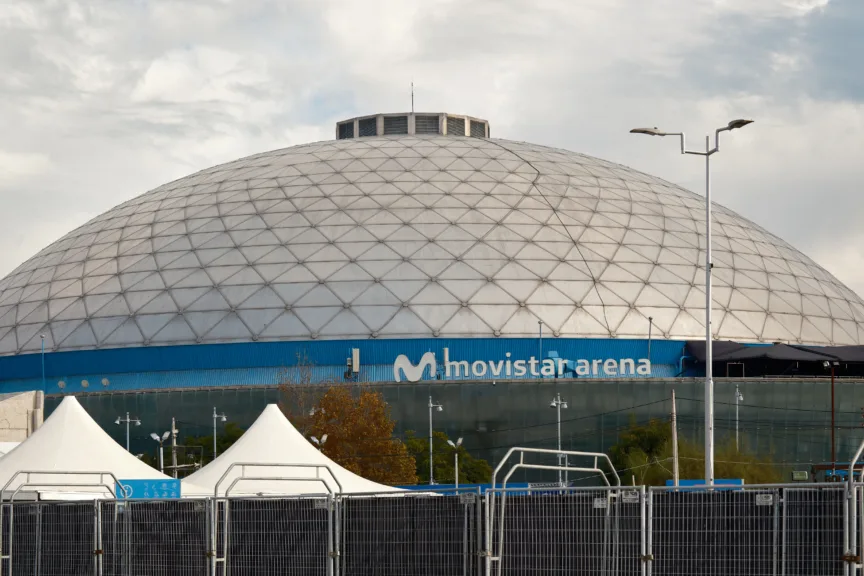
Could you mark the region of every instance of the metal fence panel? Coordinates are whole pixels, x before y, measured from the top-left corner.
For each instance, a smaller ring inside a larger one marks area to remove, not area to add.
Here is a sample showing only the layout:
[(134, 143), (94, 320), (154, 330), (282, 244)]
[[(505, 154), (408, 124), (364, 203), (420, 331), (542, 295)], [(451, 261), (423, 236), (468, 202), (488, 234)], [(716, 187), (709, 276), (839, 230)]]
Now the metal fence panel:
[(695, 573), (704, 576), (774, 576), (778, 574), (779, 524), (779, 490), (726, 490), (710, 491), (685, 489), (680, 491), (664, 490), (652, 491), (651, 548), (653, 555), (652, 576), (690, 576)]
[(809, 488), (805, 489), (787, 488), (783, 490), (782, 544), (783, 550), (781, 575), (786, 576), (841, 576), (844, 568), (843, 522), (846, 490), (842, 487), (833, 486), (825, 488)]
[(16, 576), (90, 576), (95, 574), (95, 506), (93, 502), (58, 503), (15, 503), (3, 505), (3, 559), (0, 574)]
[(183, 500), (123, 501), (105, 501), (100, 504), (101, 536), (103, 549), (102, 576), (206, 576), (209, 572), (208, 549), (208, 503), (204, 500)]
[(442, 495), (412, 493), (395, 496), (391, 493), (377, 496), (354, 496), (341, 499), (342, 575), (347, 576), (411, 576), (476, 575), (480, 565), (479, 546), (480, 499), (476, 493)]
[(226, 574), (233, 576), (323, 576), (328, 574), (330, 544), (328, 536), (332, 519), (331, 515), (332, 499), (317, 498), (265, 499), (230, 499), (227, 508), (227, 554), (225, 558)]
[(493, 529), (492, 538), (492, 555), (498, 559), (493, 562), (493, 574), (552, 574), (641, 575), (643, 495), (640, 490), (617, 490), (553, 489), (533, 492), (529, 495), (506, 495), (502, 492), (495, 493), (490, 525)]

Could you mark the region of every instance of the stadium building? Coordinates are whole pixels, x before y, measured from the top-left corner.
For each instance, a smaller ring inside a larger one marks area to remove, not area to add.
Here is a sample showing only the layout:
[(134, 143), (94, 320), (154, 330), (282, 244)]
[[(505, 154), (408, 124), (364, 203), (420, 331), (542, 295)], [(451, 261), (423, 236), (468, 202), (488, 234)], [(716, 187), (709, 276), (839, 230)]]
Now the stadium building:
[[(278, 399), (278, 383), (305, 374), (314, 382), (361, 381), (381, 385), (402, 431), (428, 429), (429, 396), (444, 409), (434, 414), (434, 428), (462, 437), (471, 453), (494, 461), (509, 445), (555, 446), (557, 417), (548, 405), (558, 392), (569, 405), (562, 415), (565, 448), (606, 450), (631, 418), (665, 417), (675, 389), (682, 435), (701, 435), (704, 346), (688, 343), (704, 339), (704, 198), (668, 182), (608, 161), (539, 145), (491, 138), (488, 121), (459, 115), (407, 113), (368, 116), (337, 123), (335, 140), (266, 152), (210, 168), (164, 185), (113, 208), (43, 249), (0, 282), (0, 392), (43, 391), (48, 414), (64, 395), (74, 394), (98, 421), (119, 439), (126, 432), (113, 421), (128, 412), (143, 423), (133, 430), (133, 451), (153, 450), (149, 433), (167, 430), (175, 416), (183, 434), (208, 434), (214, 406), (242, 426), (250, 424), (267, 402)], [(831, 371), (836, 372), (838, 455), (848, 454), (860, 419), (855, 354), (864, 336), (864, 301), (805, 255), (757, 225), (719, 205), (714, 207), (714, 336), (720, 343), (715, 366), (718, 438), (733, 433), (738, 403), (738, 425), (748, 445), (793, 462), (818, 462), (829, 457)], [(126, 194), (135, 183), (118, 183), (118, 193)]]

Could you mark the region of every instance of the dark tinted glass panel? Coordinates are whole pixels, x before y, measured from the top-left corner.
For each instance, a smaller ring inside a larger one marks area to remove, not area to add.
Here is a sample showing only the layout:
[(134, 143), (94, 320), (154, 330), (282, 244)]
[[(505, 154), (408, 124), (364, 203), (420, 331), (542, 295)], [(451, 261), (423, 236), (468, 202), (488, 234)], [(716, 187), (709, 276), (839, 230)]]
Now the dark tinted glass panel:
[(486, 126), (484, 122), (470, 121), (470, 132), (472, 137), (478, 137), (482, 138), (486, 137)]
[(435, 134), (439, 133), (439, 116), (415, 116), (415, 134)]
[(338, 138), (343, 139), (354, 138), (354, 126), (353, 122), (347, 122), (339, 125)]
[(359, 137), (376, 136), (377, 134), (377, 119), (373, 117), (365, 119), (359, 121)]
[(408, 120), (407, 116), (397, 116), (393, 117), (384, 117), (384, 135), (399, 135), (408, 134)]
[(465, 136), (465, 122), (463, 118), (447, 117), (447, 131), (448, 135), (455, 136)]

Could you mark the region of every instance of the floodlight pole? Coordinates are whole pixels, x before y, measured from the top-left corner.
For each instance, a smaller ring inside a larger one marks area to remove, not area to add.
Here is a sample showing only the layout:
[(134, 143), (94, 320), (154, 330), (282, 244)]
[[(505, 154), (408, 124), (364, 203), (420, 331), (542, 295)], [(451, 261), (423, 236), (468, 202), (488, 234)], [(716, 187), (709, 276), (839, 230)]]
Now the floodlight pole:
[(557, 414), (557, 434), (558, 464), (559, 468), (558, 473), (558, 477), (559, 485), (563, 485), (562, 470), (560, 469), (562, 457), (563, 455), (561, 454), (562, 446), (561, 419), (561, 411), (562, 407), (566, 407), (566, 402), (561, 399), (560, 393), (558, 393), (551, 403), (551, 406), (556, 408)]
[(218, 414), (214, 405), (212, 419), (213, 417), (213, 460), (215, 460), (217, 456), (217, 421), (220, 417), (224, 423), (227, 418), (226, 414)]
[(126, 423), (126, 447), (127, 451), (130, 451), (130, 423), (134, 422), (136, 425), (140, 425), (141, 421), (137, 418), (132, 420), (130, 417), (130, 413), (127, 411), (125, 419), (118, 417), (115, 423), (117, 424)]
[(428, 406), (429, 414), (429, 463), (430, 467), (429, 478), (429, 486), (434, 485), (434, 474), (433, 451), (433, 425), (432, 416), (433, 408), (437, 408), (439, 411), (443, 411), (442, 405), (433, 403), (432, 396), (429, 396)]
[(736, 448), (736, 452), (740, 452), (739, 435), (739, 404), (741, 397), (739, 387), (736, 383), (735, 400), (735, 432)]
[(704, 156), (705, 160), (706, 242), (705, 272), (706, 276), (705, 296), (705, 339), (706, 343), (705, 358), (706, 368), (705, 389), (705, 483), (709, 486), (714, 486), (714, 394), (713, 371), (713, 350), (711, 321), (712, 311), (712, 270), (711, 199), (710, 156), (719, 151), (719, 133), (729, 131), (749, 125), (753, 121), (741, 119), (729, 122), (727, 126), (716, 130), (713, 149), (710, 143), (710, 135), (706, 135), (706, 146), (704, 152), (686, 149), (686, 137), (684, 132), (674, 133), (661, 131), (656, 128), (636, 128), (630, 132), (658, 136), (679, 136), (681, 153)]
[(42, 383), (42, 387), (43, 393), (46, 392), (45, 379), (45, 334), (40, 334), (41, 342), (41, 361)]

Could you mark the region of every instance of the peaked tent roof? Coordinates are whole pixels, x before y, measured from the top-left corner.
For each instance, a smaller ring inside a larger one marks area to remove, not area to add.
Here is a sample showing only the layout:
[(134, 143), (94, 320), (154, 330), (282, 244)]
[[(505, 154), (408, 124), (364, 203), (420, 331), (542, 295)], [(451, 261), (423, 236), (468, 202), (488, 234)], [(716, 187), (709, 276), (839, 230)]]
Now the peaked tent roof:
[[(0, 489), (14, 478), (8, 489), (13, 490), (26, 482), (23, 474), (15, 475), (19, 472), (43, 472), (42, 474), (30, 474), (30, 484), (42, 483), (43, 487), (35, 486), (23, 489), (45, 493), (70, 492), (108, 495), (104, 487), (81, 487), (80, 484), (96, 484), (102, 482), (112, 485), (114, 480), (109, 476), (99, 479), (99, 473), (112, 473), (117, 480), (132, 479), (171, 479), (165, 475), (152, 468), (128, 452), (110, 437), (89, 415), (73, 396), (64, 399), (47, 420), (29, 438), (0, 459)], [(75, 472), (88, 474), (45, 474), (44, 472)]]
[[(219, 495), (224, 495), (234, 481), (241, 476), (263, 478), (267, 480), (241, 480), (230, 490), (230, 494), (321, 494), (329, 491), (322, 483), (314, 480), (318, 473), (333, 493), (338, 492), (339, 488), (325, 470), (301, 466), (296, 467), (280, 466), (248, 467), (243, 475), (239, 466), (241, 463), (327, 466), (339, 482), (342, 493), (353, 493), (395, 491), (399, 489), (367, 480), (341, 467), (309, 443), (286, 418), (276, 404), (269, 404), (249, 429), (227, 450), (214, 461), (183, 480), (183, 495), (194, 495), (197, 486), (209, 489), (208, 495), (213, 495), (218, 483)], [(301, 478), (310, 480), (276, 480), (280, 478)], [(219, 483), (227, 471), (227, 476)]]

